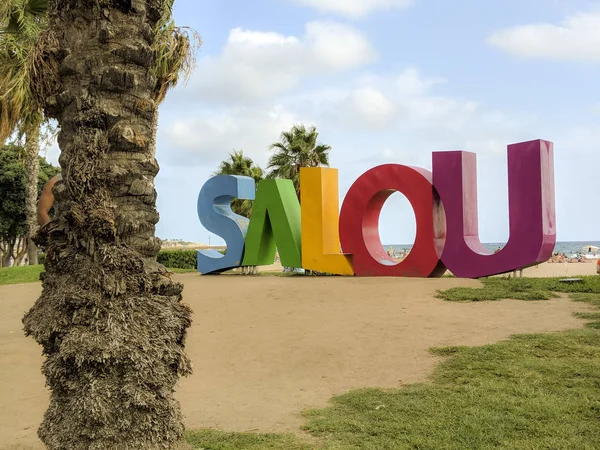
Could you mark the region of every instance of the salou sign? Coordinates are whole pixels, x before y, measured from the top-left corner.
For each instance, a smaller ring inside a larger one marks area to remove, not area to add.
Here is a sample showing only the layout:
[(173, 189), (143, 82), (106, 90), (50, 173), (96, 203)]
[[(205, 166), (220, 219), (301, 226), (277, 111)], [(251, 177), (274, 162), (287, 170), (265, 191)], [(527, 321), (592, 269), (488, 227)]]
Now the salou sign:
[[(201, 189), (198, 200), (198, 215), (205, 228), (223, 238), (228, 246), (225, 256), (214, 250), (198, 251), (198, 272), (212, 274), (242, 266), (273, 265), (277, 248), (283, 266), (343, 275), (417, 277), (439, 277), (447, 270), (461, 278), (476, 278), (505, 273), (547, 261), (553, 252), (556, 240), (553, 144), (547, 141), (536, 140), (508, 145), (509, 241), (503, 249), (493, 254), (485, 249), (479, 239), (478, 224), (476, 154), (463, 151), (433, 152), (432, 170), (395, 164), (380, 165), (367, 171), (353, 183), (339, 210), (337, 169), (327, 168), (302, 168), (300, 175), (300, 202), (291, 180), (262, 180), (256, 190), (254, 180), (248, 177), (223, 175), (212, 178)], [(416, 221), (416, 238), (412, 249), (406, 258), (398, 263), (389, 256), (381, 244), (378, 227), (381, 210), (386, 200), (394, 191), (404, 194), (414, 210)], [(251, 221), (231, 211), (231, 200), (236, 199), (254, 200)]]

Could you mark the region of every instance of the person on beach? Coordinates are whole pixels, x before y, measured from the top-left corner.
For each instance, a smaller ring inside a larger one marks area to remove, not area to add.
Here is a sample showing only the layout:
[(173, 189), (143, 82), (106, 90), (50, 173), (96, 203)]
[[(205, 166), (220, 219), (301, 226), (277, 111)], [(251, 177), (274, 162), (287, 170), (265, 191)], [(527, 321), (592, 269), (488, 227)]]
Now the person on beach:
[(52, 208), (54, 204), (54, 196), (52, 190), (57, 181), (63, 180), (60, 173), (49, 180), (45, 184), (38, 202), (37, 213), (37, 220), (39, 225), (43, 226), (50, 222), (51, 219), (49, 213)]

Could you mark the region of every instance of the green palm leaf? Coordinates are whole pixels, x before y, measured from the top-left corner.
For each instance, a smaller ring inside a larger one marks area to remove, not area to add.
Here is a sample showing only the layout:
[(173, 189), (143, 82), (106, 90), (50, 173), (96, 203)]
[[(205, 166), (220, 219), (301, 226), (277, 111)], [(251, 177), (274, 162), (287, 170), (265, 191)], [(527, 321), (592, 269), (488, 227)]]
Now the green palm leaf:
[(300, 167), (310, 167), (329, 166), (329, 152), (332, 148), (328, 145), (318, 144), (318, 132), (314, 126), (307, 129), (305, 125), (299, 124), (294, 126), (289, 130), (281, 133), (279, 142), (275, 142), (269, 146), (269, 149), (274, 152), (269, 159), (267, 166), (270, 170), (267, 175), (267, 178), (278, 178), (289, 179), (293, 181), (298, 197), (300, 193)]
[(4, 0), (0, 9), (0, 26), (2, 31), (0, 35), (0, 142), (5, 141), (15, 130), (20, 122), (22, 130), (37, 125), (41, 120), (41, 106), (33, 93), (31, 84), (33, 67), (32, 53), (39, 35), (46, 27), (46, 16), (49, 0)]
[[(262, 169), (254, 164), (253, 160), (243, 154), (243, 151), (234, 151), (229, 154), (229, 159), (221, 162), (218, 169), (213, 175), (232, 175), (247, 176), (253, 178), (257, 184), (264, 178)], [(237, 214), (245, 217), (250, 218), (252, 213), (252, 201), (237, 199), (231, 203), (232, 210)]]

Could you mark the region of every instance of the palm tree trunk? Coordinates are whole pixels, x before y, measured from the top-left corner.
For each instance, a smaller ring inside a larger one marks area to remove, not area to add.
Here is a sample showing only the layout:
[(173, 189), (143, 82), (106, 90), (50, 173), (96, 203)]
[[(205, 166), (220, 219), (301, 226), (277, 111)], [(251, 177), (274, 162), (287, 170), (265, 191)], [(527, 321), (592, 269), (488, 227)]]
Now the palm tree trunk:
[(15, 245), (14, 256), (15, 262), (14, 266), (21, 266), (23, 263), (28, 251), (27, 239), (22, 237), (16, 241)]
[(39, 163), (39, 140), (41, 124), (41, 119), (26, 129), (25, 156), (26, 182), (26, 206), (27, 228), (27, 245), (28, 261), (29, 265), (38, 265), (38, 249), (34, 242), (31, 238), (37, 230), (37, 205), (38, 183), (40, 166)]
[(155, 126), (157, 114), (157, 82), (150, 69), (154, 57), (151, 46), (155, 37), (153, 31), (168, 2), (159, 0), (104, 2), (102, 7), (88, 0), (53, 1), (50, 5), (50, 32), (54, 34), (59, 47), (53, 50), (59, 65), (57, 95), (47, 98), (46, 112), (58, 120), (60, 131), (58, 139), (63, 180), (54, 187), (58, 216), (38, 233), (38, 243), (47, 248), (42, 295), (24, 318), (25, 331), (42, 345), (46, 359), (42, 369), (51, 392), (50, 404), (37, 434), (49, 449), (171, 449), (182, 439), (183, 425), (179, 404), (174, 398), (174, 389), (179, 377), (191, 373), (191, 365), (184, 351), (185, 334), (191, 322), (191, 310), (181, 302), (182, 285), (171, 280), (166, 270), (155, 261), (161, 242), (153, 235), (158, 218), (154, 180), (159, 169), (155, 156)]

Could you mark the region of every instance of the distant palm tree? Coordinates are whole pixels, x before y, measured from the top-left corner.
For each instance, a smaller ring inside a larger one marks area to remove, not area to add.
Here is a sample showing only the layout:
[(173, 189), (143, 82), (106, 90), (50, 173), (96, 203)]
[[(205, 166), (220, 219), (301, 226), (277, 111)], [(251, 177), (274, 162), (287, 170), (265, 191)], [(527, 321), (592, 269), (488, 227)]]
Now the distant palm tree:
[[(263, 172), (261, 168), (255, 165), (251, 158), (244, 156), (243, 151), (234, 151), (229, 155), (229, 159), (222, 161), (215, 175), (234, 175), (247, 176), (253, 178), (257, 185), (263, 178)], [(252, 214), (252, 201), (250, 200), (235, 199), (232, 203), (232, 209), (235, 213), (245, 217), (250, 218)]]
[(278, 178), (289, 179), (293, 181), (298, 198), (300, 198), (300, 167), (310, 167), (329, 166), (329, 158), (330, 146), (316, 143), (319, 134), (314, 126), (307, 129), (303, 124), (299, 125), (295, 125), (288, 131), (281, 132), (280, 141), (270, 145), (269, 149), (275, 151), (269, 160), (267, 168), (272, 170), (268, 173), (267, 178)]
[(0, 144), (4, 142), (16, 131), (25, 138), (25, 151), (23, 157), (27, 175), (25, 209), (27, 220), (27, 240), (29, 264), (38, 264), (37, 249), (31, 238), (37, 230), (36, 207), (38, 190), (37, 185), (39, 170), (39, 150), (40, 130), (44, 119), (41, 104), (32, 91), (32, 62), (31, 54), (39, 34), (47, 25), (48, 0), (3, 0), (0, 9)]

